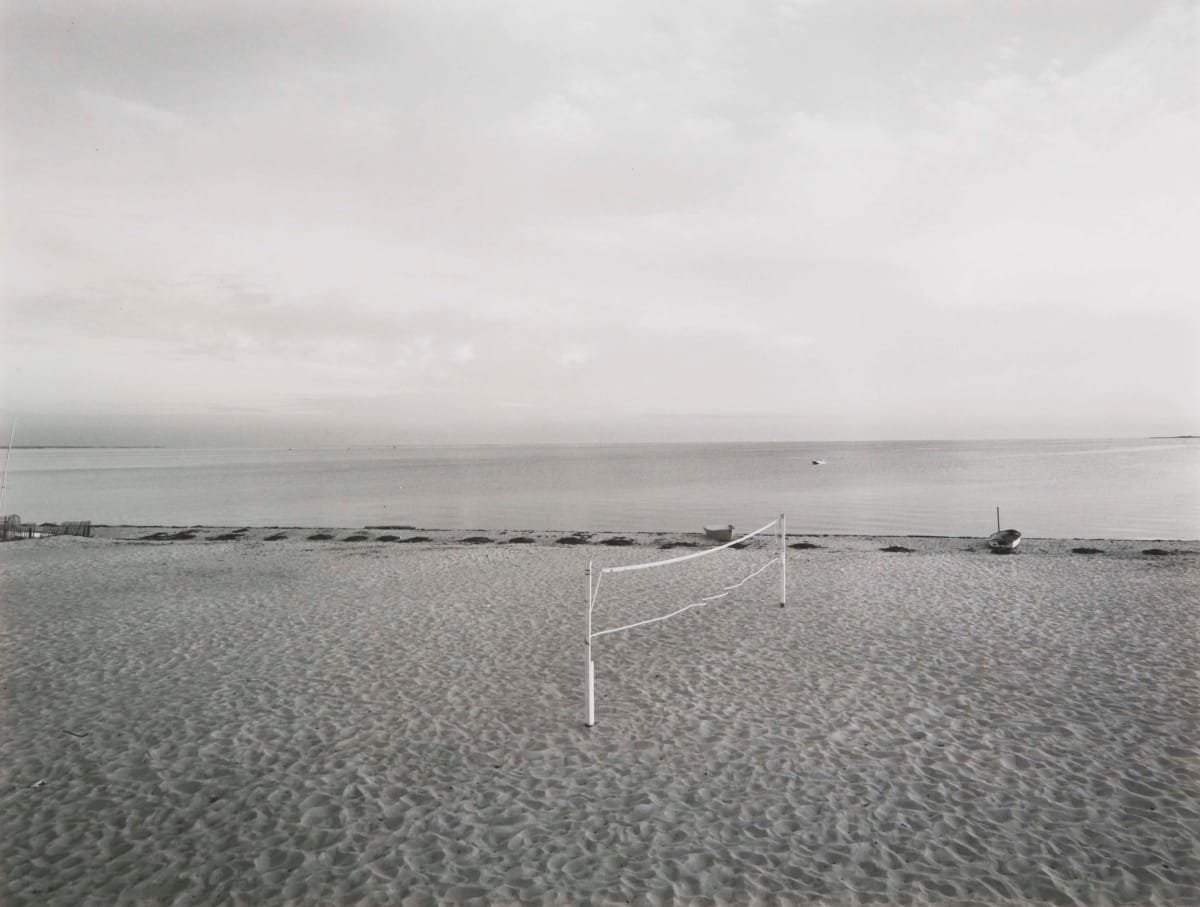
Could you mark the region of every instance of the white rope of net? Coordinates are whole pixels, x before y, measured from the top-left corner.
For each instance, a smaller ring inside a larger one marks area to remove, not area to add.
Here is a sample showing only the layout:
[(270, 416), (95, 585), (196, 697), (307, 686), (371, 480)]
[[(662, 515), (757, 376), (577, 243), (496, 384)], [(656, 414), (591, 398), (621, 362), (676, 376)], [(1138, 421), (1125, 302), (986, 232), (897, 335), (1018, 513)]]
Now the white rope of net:
[[(591, 594), (591, 600), (594, 604), (597, 600), (601, 583), (605, 574), (634, 571), (670, 565), (696, 558), (707, 556), (728, 548), (741, 544), (775, 526), (779, 523), (777, 519), (741, 537), (718, 546), (689, 554), (652, 562), (621, 566), (602, 568), (598, 573), (595, 586)], [(685, 610), (696, 605), (689, 605)]]
[[(720, 592), (685, 606), (667, 614), (614, 628), (593, 632), (590, 638), (595, 639), (602, 636), (635, 628), (666, 620), (694, 608), (704, 606), (725, 597), (757, 576), (774, 564), (779, 562), (779, 556), (774, 556), (756, 570), (738, 582), (727, 586)], [(671, 561), (663, 561), (658, 564), (668, 563)], [(705, 555), (711, 551), (700, 552)], [(672, 560), (682, 560), (687, 558), (680, 558)], [(640, 566), (653, 566), (651, 565), (636, 565)], [(697, 555), (688, 555), (692, 557)]]
[(761, 533), (777, 525), (778, 520), (773, 520), (767, 524), (739, 538), (718, 546), (689, 554), (663, 560), (652, 562), (621, 566), (602, 568), (601, 573), (615, 573), (653, 568), (689, 560), (710, 555), (727, 548), (740, 544)]
[[(689, 554), (653, 562), (603, 568), (594, 575), (592, 562), (588, 563), (588, 604), (586, 616), (586, 727), (595, 726), (595, 667), (592, 658), (594, 640), (599, 637), (632, 629), (667, 620), (694, 608), (702, 607), (725, 598), (731, 593), (745, 585), (773, 565), (778, 564), (780, 575), (780, 608), (786, 606), (787, 564), (785, 545), (787, 535), (785, 514), (781, 514), (778, 518), (752, 532), (718, 546)], [(735, 546), (744, 547), (746, 542), (756, 536), (764, 533), (773, 528), (778, 530), (778, 553), (744, 577), (723, 587), (720, 591), (662, 615), (599, 631), (593, 631), (593, 613), (596, 605), (601, 582), (605, 574), (635, 571), (677, 564), (713, 554)]]

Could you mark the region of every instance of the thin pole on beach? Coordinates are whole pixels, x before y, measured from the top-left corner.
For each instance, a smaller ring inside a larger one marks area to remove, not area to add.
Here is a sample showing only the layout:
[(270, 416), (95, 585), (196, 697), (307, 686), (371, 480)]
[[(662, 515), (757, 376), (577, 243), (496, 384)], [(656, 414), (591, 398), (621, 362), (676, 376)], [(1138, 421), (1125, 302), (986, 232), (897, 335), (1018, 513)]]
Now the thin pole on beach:
[(780, 551), (780, 608), (785, 607), (787, 598), (787, 566), (786, 555), (787, 551), (786, 542), (786, 518), (785, 514), (780, 514), (779, 521)]
[(587, 574), (588, 587), (586, 627), (586, 718), (585, 723), (587, 727), (595, 726), (594, 687), (594, 664), (592, 660), (592, 612), (594, 604), (593, 567), (592, 561), (589, 560)]
[(1000, 509), (997, 505), (996, 510), (997, 528), (997, 532), (1001, 531)]
[(15, 432), (16, 419), (14, 419), (10, 433), (10, 437), (6, 451), (5, 463), (3, 472), (3, 476), (0, 480), (0, 514), (3, 514), (2, 504), (4, 491), (6, 487), (7, 474)]

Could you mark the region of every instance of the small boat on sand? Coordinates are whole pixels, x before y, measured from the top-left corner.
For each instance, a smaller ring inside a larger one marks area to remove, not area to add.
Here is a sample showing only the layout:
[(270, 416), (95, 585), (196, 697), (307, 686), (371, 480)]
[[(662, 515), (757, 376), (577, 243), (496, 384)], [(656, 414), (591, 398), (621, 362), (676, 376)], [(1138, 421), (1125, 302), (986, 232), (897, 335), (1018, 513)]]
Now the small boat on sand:
[(1019, 544), (1022, 536), (1018, 530), (1012, 529), (1005, 529), (993, 533), (988, 539), (988, 546), (995, 551), (1007, 552), (1011, 552), (1015, 550)]
[(1022, 536), (1020, 531), (1013, 529), (1001, 529), (1000, 508), (996, 507), (996, 516), (997, 531), (989, 536), (988, 545), (995, 553), (1013, 553), (1019, 544)]
[(734, 527), (730, 524), (708, 524), (703, 527), (706, 536), (711, 539), (722, 542), (729, 542), (732, 538)]

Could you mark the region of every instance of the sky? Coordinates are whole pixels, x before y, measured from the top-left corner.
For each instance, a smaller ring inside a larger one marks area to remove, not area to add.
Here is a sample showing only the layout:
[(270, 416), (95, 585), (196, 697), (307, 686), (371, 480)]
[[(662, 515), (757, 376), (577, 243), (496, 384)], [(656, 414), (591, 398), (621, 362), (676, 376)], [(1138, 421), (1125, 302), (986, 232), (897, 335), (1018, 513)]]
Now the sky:
[(0, 426), (17, 425), (17, 444), (151, 444), (196, 446), (1148, 436), (1200, 432), (1200, 4), (1146, 0), (831, 0), (424, 2), (7, 0), (0, 17)]

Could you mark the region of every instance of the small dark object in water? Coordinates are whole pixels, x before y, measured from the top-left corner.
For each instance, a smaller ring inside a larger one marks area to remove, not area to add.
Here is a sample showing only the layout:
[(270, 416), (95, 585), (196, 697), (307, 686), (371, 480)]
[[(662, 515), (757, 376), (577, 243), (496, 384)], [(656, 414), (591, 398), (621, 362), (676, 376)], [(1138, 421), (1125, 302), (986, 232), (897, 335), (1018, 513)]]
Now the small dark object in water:
[(370, 539), (369, 535), (362, 533), (358, 533), (347, 537), (343, 541), (354, 542), (366, 541)]
[(402, 539), (397, 539), (398, 543), (409, 543), (426, 542), (430, 541), (430, 538), (426, 536), (418, 536), (420, 535)]
[(241, 535), (235, 532), (231, 532), (207, 538), (210, 541), (234, 541), (241, 540)]
[(794, 549), (819, 549), (825, 547), (820, 545), (805, 541), (790, 544), (788, 547)]
[(319, 533), (308, 536), (306, 540), (315, 541), (325, 541), (333, 539), (333, 535), (324, 533)]
[(288, 538), (287, 534), (281, 532), (265, 537), (264, 541), (272, 541), (283, 540)]
[(1102, 549), (1091, 547), (1077, 547), (1072, 549), (1072, 553), (1086, 555), (1099, 554), (1103, 553)]
[(530, 537), (520, 536), (522, 537), (515, 537), (508, 540), (508, 544), (533, 544), (536, 540)]
[(635, 540), (621, 536), (617, 536), (602, 541), (601, 544), (609, 546), (630, 546), (636, 544)]
[(489, 544), (493, 542), (491, 538), (479, 536), (465, 538), (460, 540), (461, 543), (468, 544)]
[(1142, 554), (1153, 556), (1166, 556), (1171, 554), (1171, 552), (1167, 550), (1159, 548), (1151, 548), (1142, 550)]
[(913, 552), (913, 549), (904, 546), (896, 545), (892, 545), (879, 549), (884, 552), (897, 553), (909, 553)]

